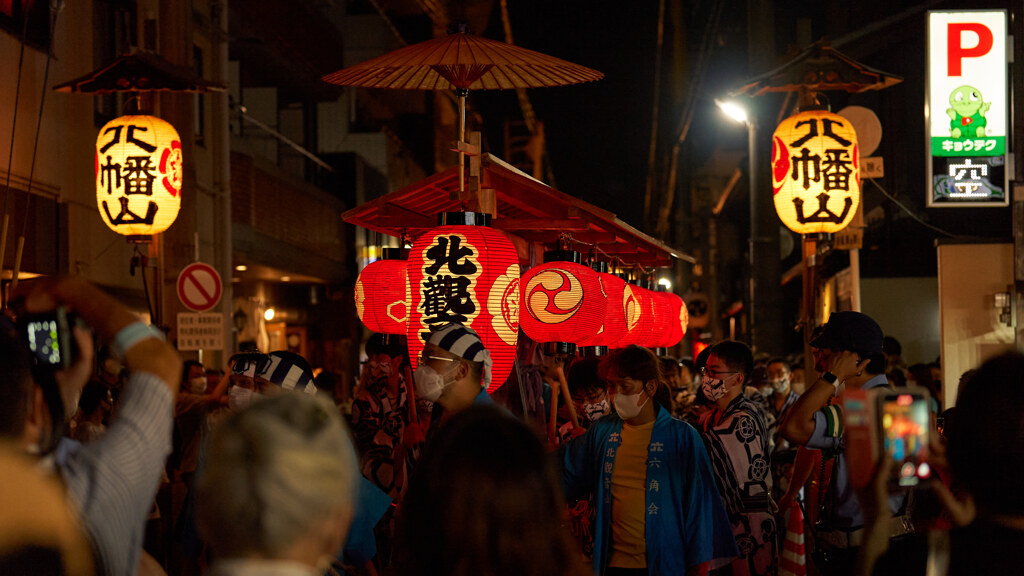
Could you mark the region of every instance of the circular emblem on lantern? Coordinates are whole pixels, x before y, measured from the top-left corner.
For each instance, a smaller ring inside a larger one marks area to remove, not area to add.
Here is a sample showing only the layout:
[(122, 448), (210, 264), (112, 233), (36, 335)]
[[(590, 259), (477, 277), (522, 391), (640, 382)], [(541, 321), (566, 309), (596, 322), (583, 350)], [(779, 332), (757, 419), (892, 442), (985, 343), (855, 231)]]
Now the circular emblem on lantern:
[(157, 234), (166, 230), (175, 220), (181, 205), (180, 196), (182, 184), (182, 148), (179, 136), (170, 124), (156, 116), (121, 116), (106, 124), (97, 137), (95, 162), (97, 207), (105, 224), (119, 234), (132, 236)]
[(850, 122), (837, 114), (821, 110), (800, 112), (784, 120), (774, 131), (772, 149), (772, 179), (775, 208), (782, 222), (793, 231), (801, 234), (833, 233), (843, 229), (854, 219), (860, 200), (860, 178), (857, 136)]
[(488, 305), (497, 308), (498, 312), (492, 315), (491, 320), (492, 327), (497, 335), (507, 344), (514, 345), (517, 340), (519, 324), (519, 313), (520, 305), (519, 298), (520, 280), (518, 272), (518, 265), (513, 265), (502, 275), (497, 278), (491, 287), (488, 300)]
[(540, 322), (547, 324), (559, 324), (572, 318), (582, 305), (584, 296), (580, 280), (573, 273), (560, 269), (547, 269), (534, 276), (527, 285), (525, 290), (528, 309), (531, 315)]

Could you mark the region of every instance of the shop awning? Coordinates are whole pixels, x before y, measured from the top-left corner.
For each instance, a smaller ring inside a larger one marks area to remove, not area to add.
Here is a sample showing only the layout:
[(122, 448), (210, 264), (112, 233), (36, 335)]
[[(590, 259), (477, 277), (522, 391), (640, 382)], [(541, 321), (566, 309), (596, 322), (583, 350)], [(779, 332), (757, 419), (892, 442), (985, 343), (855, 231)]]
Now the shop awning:
[[(548, 186), (487, 153), (481, 156), (481, 188), (496, 190), (496, 215), (492, 222), (493, 226), (525, 241), (554, 248), (560, 239), (566, 240), (571, 248), (587, 254), (592, 249), (599, 260), (615, 260), (616, 264), (627, 267), (637, 265), (647, 268), (671, 266), (674, 259), (695, 263), (694, 258), (632, 227), (610, 212)], [(462, 211), (462, 201), (450, 199), (450, 191), (458, 189), (458, 167), (452, 167), (421, 181), (346, 211), (342, 216), (345, 222), (397, 237), (405, 234), (411, 241), (437, 224), (437, 213)]]

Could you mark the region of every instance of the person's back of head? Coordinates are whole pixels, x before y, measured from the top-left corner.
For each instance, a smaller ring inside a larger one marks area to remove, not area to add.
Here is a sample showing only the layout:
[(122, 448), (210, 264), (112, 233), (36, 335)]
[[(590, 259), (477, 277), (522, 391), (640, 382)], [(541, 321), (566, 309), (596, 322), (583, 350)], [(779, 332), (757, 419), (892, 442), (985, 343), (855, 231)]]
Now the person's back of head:
[(506, 412), (493, 406), (474, 406), (456, 415), (441, 429), (417, 466), (404, 502), (399, 529), (399, 542), (401, 573), (410, 576), (430, 575), (445, 576), (546, 576), (554, 574), (580, 574), (581, 567), (561, 525), (564, 505), (551, 459), (532, 432)]
[(86, 538), (67, 503), (67, 497), (59, 483), (54, 479), (41, 474), (35, 463), (22, 456), (12, 444), (0, 445), (0, 521), (0, 574), (53, 575), (88, 576), (94, 573), (93, 557)]
[[(359, 474), (355, 452), (334, 406), (325, 400), (306, 394), (281, 394), (254, 403), (246, 409), (232, 414), (219, 424), (211, 437), (206, 467), (197, 481), (197, 525), (219, 558), (283, 558), (302, 538), (341, 539), (336, 545), (339, 549), (353, 511), (353, 501)], [(333, 555), (338, 550), (322, 550), (322, 554)]]
[(974, 498), (981, 513), (1024, 516), (1024, 492), (1020, 488), (1020, 478), (1024, 477), (1024, 388), (1024, 355), (1012, 353), (995, 357), (984, 363), (963, 387), (956, 408), (956, 420), (946, 424), (946, 435), (949, 441), (948, 454), (954, 481), (962, 485)]

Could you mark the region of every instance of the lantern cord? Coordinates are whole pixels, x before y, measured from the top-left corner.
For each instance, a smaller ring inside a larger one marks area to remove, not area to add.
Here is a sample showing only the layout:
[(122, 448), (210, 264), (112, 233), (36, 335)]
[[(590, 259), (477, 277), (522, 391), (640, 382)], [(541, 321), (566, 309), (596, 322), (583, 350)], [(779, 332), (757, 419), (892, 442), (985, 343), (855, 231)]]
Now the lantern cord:
[[(63, 10), (64, 4), (51, 1), (50, 6), (50, 40), (48, 48), (43, 80), (43, 88), (40, 103), (29, 174), (23, 228), (22, 226), (21, 239), (26, 235), (29, 222), (29, 206), (36, 162), (39, 138), (43, 116), (43, 112), (46, 99), (48, 76), (53, 58), (53, 40), (58, 13)], [(14, 284), (17, 282), (18, 267), (16, 266), (14, 273)]]
[(873, 178), (865, 178), (870, 181), (884, 196), (895, 204), (905, 212), (913, 219), (922, 225), (938, 233), (951, 238), (965, 239), (970, 237), (955, 235), (951, 233), (926, 222), (902, 203), (889, 193)]
[[(3, 214), (5, 221), (7, 216), (8, 208), (9, 187), (10, 183), (16, 130), (16, 123), (18, 114), (21, 82), (23, 66), (23, 58), (25, 50), (25, 45), (27, 37), (28, 19), (28, 11), (24, 9), (23, 18), (23, 27), (20, 42), (20, 48), (14, 105), (14, 113), (12, 121), (11, 140), (4, 193)], [(0, 253), (0, 260), (4, 255)]]
[(141, 97), (137, 92), (132, 92), (132, 96), (131, 96), (122, 103), (121, 110), (121, 116), (125, 115), (125, 111), (128, 106), (134, 102), (136, 105), (136, 114), (141, 114)]

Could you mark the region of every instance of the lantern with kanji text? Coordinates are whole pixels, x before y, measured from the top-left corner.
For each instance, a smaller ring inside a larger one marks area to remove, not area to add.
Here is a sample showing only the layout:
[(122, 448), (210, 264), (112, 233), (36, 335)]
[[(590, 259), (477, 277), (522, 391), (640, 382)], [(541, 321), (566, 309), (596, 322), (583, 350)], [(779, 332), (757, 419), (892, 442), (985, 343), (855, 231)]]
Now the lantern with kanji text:
[(163, 232), (174, 222), (181, 206), (182, 170), (182, 148), (179, 135), (169, 123), (153, 115), (120, 116), (106, 124), (100, 131), (97, 139), (95, 161), (97, 206), (104, 223), (116, 233), (140, 239)]
[(545, 263), (529, 270), (521, 280), (522, 294), (520, 324), (527, 335), (536, 342), (567, 344), (560, 351), (571, 354), (575, 352), (575, 345), (593, 337), (601, 330), (607, 310), (607, 298), (598, 272), (579, 263), (579, 252), (559, 250), (545, 253)]
[(860, 200), (860, 178), (857, 137), (853, 127), (847, 119), (824, 110), (812, 110), (799, 113), (784, 120), (774, 132), (772, 150), (772, 178), (775, 207), (780, 219), (789, 229), (800, 234), (833, 233), (845, 228), (855, 216)]
[(384, 248), (383, 258), (368, 264), (358, 276), (355, 287), (355, 301), (357, 314), (365, 326), (372, 331), (387, 335), (396, 335), (405, 337), (409, 312), (410, 289), (407, 273), (407, 262), (404, 257), (404, 251), (396, 248)]
[(488, 393), (502, 385), (513, 367), (519, 326), (520, 280), (518, 255), (512, 242), (500, 232), (487, 226), (490, 215), (475, 213), (447, 213), (440, 216), (441, 225), (428, 231), (415, 240), (409, 254), (407, 270), (410, 293), (409, 321), (406, 329), (409, 353), (414, 368), (431, 330), (452, 322), (461, 323), (474, 329), (479, 335), (492, 360), (492, 376)]

